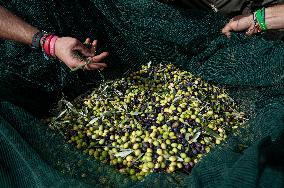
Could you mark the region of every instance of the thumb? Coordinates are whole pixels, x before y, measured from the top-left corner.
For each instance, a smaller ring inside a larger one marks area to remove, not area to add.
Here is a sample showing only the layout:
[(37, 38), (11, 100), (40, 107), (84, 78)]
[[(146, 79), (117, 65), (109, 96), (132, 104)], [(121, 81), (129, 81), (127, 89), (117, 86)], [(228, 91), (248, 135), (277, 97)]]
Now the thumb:
[(245, 34), (248, 36), (252, 36), (255, 32), (256, 29), (255, 26), (250, 26), (250, 27), (246, 32)]
[(94, 55), (92, 53), (91, 50), (86, 47), (81, 43), (80, 43), (76, 45), (73, 49), (78, 51), (83, 55), (87, 57), (90, 57)]

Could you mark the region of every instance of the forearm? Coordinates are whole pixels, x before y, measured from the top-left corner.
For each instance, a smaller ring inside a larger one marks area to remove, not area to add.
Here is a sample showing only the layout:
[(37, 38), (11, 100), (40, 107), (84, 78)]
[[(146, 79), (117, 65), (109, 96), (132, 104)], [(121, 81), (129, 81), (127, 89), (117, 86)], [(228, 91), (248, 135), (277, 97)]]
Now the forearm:
[(32, 39), (34, 35), (34, 34), (38, 32), (38, 29), (30, 25), (4, 8), (5, 7), (0, 6), (0, 38), (12, 40), (30, 45), (32, 43)]
[(284, 5), (279, 5), (277, 6), (266, 8), (265, 13), (265, 19), (267, 26), (268, 29), (284, 29)]

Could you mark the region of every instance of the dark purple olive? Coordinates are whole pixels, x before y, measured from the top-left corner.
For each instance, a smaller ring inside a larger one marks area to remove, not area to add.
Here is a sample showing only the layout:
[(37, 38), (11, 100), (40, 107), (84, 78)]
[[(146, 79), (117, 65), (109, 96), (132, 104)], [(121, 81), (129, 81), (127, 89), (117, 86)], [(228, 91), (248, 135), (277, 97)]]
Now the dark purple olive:
[(167, 124), (165, 125), (171, 126), (172, 124), (172, 122), (170, 121), (165, 123)]
[(180, 129), (176, 128), (171, 129), (176, 133), (180, 132), (179, 131), (179, 130)]
[(170, 165), (170, 161), (168, 160), (166, 160), (165, 163), (166, 166), (169, 166)]
[(185, 146), (188, 145), (188, 141), (184, 139), (183, 139), (181, 143), (184, 147)]
[(190, 82), (189, 82), (185, 85), (190, 86), (194, 85)]
[(156, 159), (160, 156), (157, 154), (156, 154), (154, 155), (154, 159)]
[(195, 149), (193, 149), (192, 152), (194, 155), (198, 154), (198, 151)]
[(138, 166), (138, 162), (132, 162), (132, 164), (131, 162), (132, 166)]
[(184, 135), (182, 134), (177, 134), (177, 137), (182, 140), (184, 137)]
[(155, 168), (154, 167), (153, 172), (159, 172), (160, 170)]
[(116, 167), (118, 170), (123, 168), (124, 167), (123, 164), (117, 164)]

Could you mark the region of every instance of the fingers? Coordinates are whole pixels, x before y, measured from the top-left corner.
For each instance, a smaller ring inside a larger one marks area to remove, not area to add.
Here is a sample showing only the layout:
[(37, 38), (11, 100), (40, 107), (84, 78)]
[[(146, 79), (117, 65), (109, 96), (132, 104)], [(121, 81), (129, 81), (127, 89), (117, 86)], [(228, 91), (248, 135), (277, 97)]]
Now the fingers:
[(87, 70), (98, 70), (96, 69), (102, 70), (106, 68), (108, 66), (104, 63), (101, 63), (101, 62), (104, 58), (108, 56), (108, 53), (106, 52), (101, 53), (101, 54), (94, 57), (89, 57), (88, 60), (92, 62), (86, 65), (86, 61), (81, 61), (81, 60), (77, 58), (73, 58), (69, 63), (73, 65), (72, 69), (77, 68)]
[(95, 63), (92, 63), (85, 66), (86, 70), (95, 70), (97, 69), (102, 70), (108, 66), (104, 63), (98, 63), (100, 62), (109, 55), (108, 52), (104, 52), (94, 57), (89, 58), (90, 60), (94, 62)]
[[(90, 37), (89, 39), (88, 37), (83, 44), (78, 41), (74, 47), (73, 50), (79, 51), (80, 53), (86, 57), (87, 57), (88, 61), (92, 61), (90, 63), (86, 65), (86, 62), (81, 60), (80, 59), (75, 57), (70, 60), (69, 63), (71, 66), (72, 64), (71, 69), (82, 68), (85, 70), (95, 70), (97, 69), (102, 70), (108, 66), (104, 63), (100, 63), (108, 56), (108, 52), (104, 52), (98, 55), (95, 55), (96, 53), (97, 40), (91, 41)], [(87, 48), (86, 45), (89, 45), (90, 47), (91, 48)]]
[(251, 36), (256, 33), (256, 29), (255, 26), (251, 26), (246, 32), (245, 34), (248, 36)]
[(79, 41), (78, 43), (73, 49), (78, 51), (82, 54), (87, 57), (89, 57), (93, 56), (93, 55), (90, 49), (89, 49), (81, 43)]
[(91, 49), (92, 54), (96, 55), (96, 52), (97, 40), (95, 40), (92, 42)]
[[(243, 15), (237, 16), (231, 19), (229, 23), (228, 22), (222, 30), (222, 33), (226, 35), (228, 37), (230, 37), (232, 32), (237, 32), (246, 31), (254, 27), (254, 22), (253, 15), (251, 14), (249, 15)], [(249, 35), (252, 34), (250, 30), (248, 33)]]
[(88, 70), (98, 70), (96, 69), (102, 70), (106, 68), (108, 66), (104, 63), (92, 63), (94, 64), (89, 64), (85, 66), (85, 69)]
[(87, 38), (84, 43), (85, 44), (90, 44), (91, 43), (91, 39), (89, 38)]
[(97, 40), (95, 40), (92, 42), (90, 38), (87, 38), (84, 43), (85, 46), (91, 50), (92, 55), (93, 57), (96, 53)]
[(92, 46), (96, 46), (97, 44), (97, 40), (95, 40), (92, 42)]
[(222, 29), (222, 33), (228, 37), (229, 39), (231, 36), (231, 32), (233, 29), (231, 23), (233, 22), (228, 22), (230, 23), (226, 24), (224, 28)]
[(92, 61), (95, 62), (100, 62), (110, 54), (108, 52), (104, 52), (100, 54), (91, 58)]

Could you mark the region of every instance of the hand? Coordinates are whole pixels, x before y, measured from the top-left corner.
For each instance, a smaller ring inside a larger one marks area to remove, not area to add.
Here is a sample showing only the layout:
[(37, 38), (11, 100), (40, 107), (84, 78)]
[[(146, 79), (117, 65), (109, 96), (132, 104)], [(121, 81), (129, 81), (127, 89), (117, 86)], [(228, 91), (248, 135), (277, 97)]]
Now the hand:
[(237, 32), (246, 31), (246, 35), (250, 36), (258, 32), (257, 29), (256, 27), (255, 29), (255, 24), (253, 19), (253, 15), (251, 14), (249, 15), (240, 15), (235, 17), (231, 19), (229, 23), (228, 22), (222, 30), (222, 33), (226, 35), (229, 38), (231, 36), (231, 32)]
[[(107, 67), (107, 65), (101, 61), (108, 56), (108, 52), (104, 52), (98, 55), (94, 56), (97, 43), (97, 41), (96, 40), (92, 42), (91, 47), (90, 49), (83, 45), (81, 42), (74, 38), (68, 37), (61, 37), (63, 38), (58, 38), (55, 44), (55, 53), (56, 57), (62, 61), (71, 69), (72, 69), (85, 64), (85, 62), (74, 56), (74, 52), (77, 51), (87, 58), (93, 62), (89, 64), (84, 67), (84, 69), (89, 70), (94, 70), (99, 69), (101, 70)], [(90, 38), (86, 39), (85, 43), (89, 43), (91, 42)]]

